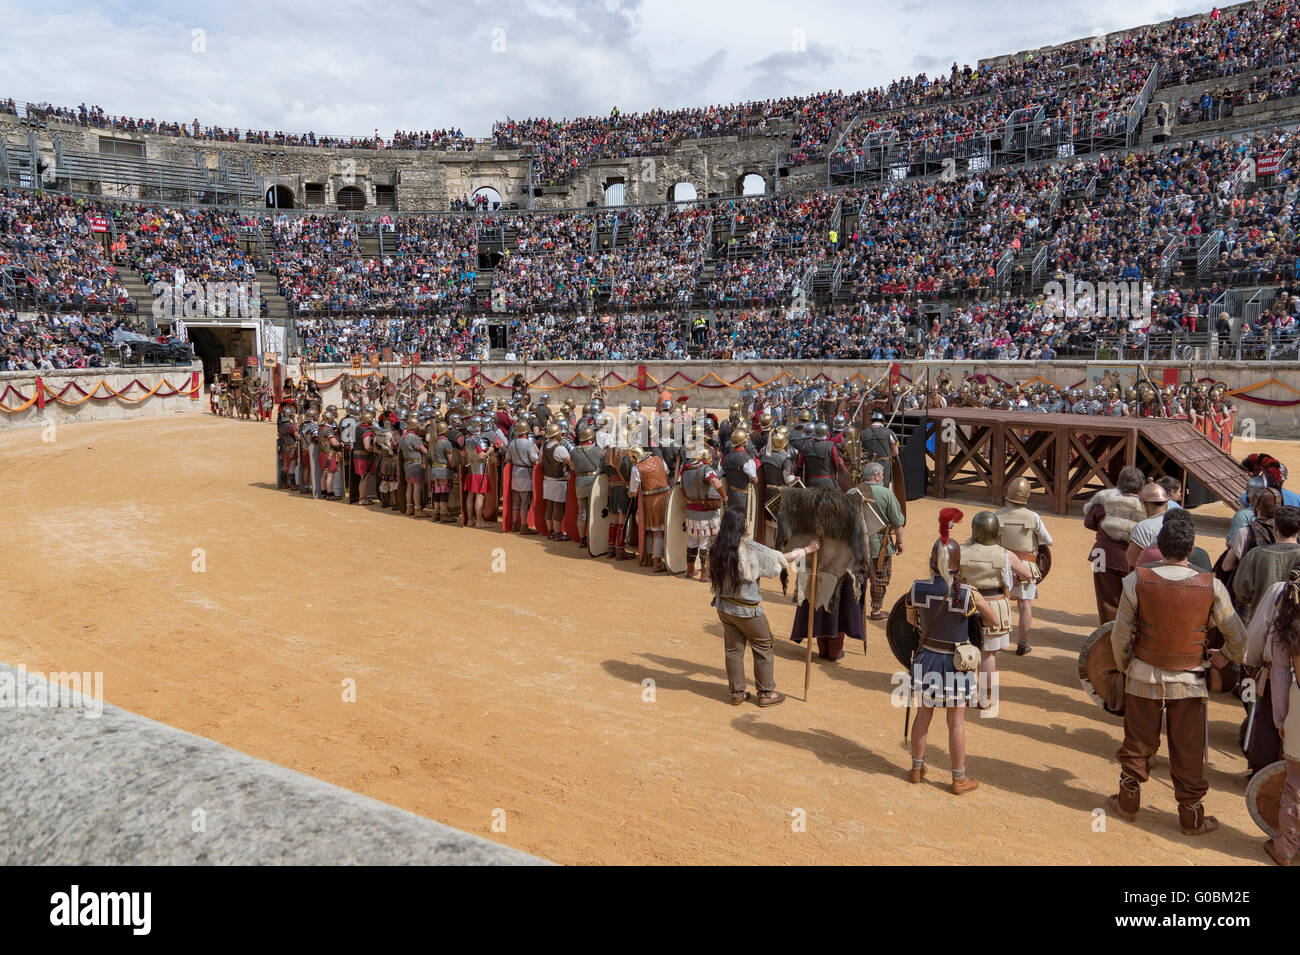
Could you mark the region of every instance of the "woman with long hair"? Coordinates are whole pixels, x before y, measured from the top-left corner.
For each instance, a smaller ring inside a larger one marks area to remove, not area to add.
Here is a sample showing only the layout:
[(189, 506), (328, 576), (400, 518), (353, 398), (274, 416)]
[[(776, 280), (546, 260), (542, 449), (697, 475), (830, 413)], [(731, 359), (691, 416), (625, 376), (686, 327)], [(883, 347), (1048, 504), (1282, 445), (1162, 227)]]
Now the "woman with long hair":
[(1286, 776), (1282, 794), (1277, 835), (1263, 845), (1266, 852), (1278, 865), (1291, 866), (1300, 847), (1300, 685), (1296, 682), (1300, 669), (1300, 567), (1291, 570), (1287, 578), (1272, 585), (1264, 593), (1247, 631), (1247, 651), (1244, 662), (1249, 666), (1266, 666), (1270, 696), (1259, 704), (1271, 702), (1272, 716), (1282, 741), (1282, 752), (1286, 766)]
[(759, 578), (777, 576), (794, 561), (817, 550), (821, 541), (815, 540), (805, 547), (784, 554), (745, 537), (745, 510), (733, 506), (725, 511), (709, 550), (709, 571), (714, 598), (713, 602), (724, 631), (725, 659), (732, 705), (739, 705), (752, 698), (746, 690), (744, 656), (747, 645), (753, 654), (758, 706), (770, 706), (784, 702), (785, 696), (775, 690), (773, 637), (760, 601)]

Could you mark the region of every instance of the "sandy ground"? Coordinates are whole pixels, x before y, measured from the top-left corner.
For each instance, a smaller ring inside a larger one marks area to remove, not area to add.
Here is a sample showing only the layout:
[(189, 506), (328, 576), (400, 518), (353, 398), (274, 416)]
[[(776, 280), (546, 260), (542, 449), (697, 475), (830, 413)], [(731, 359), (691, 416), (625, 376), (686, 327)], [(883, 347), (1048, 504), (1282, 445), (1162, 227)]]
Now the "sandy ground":
[[(982, 788), (958, 799), (947, 792), (946, 733), (931, 732), (930, 781), (908, 785), (901, 711), (890, 704), (891, 674), (898, 670), (875, 623), (865, 655), (854, 641), (840, 664), (814, 663), (810, 702), (802, 702), (803, 651), (787, 640), (794, 609), (773, 581), (766, 606), (778, 643), (777, 685), (793, 697), (778, 708), (728, 707), (720, 629), (706, 586), (588, 557), (574, 545), (458, 528), (274, 491), (272, 426), (197, 414), (173, 419), (63, 425), (51, 444), (36, 430), (0, 434), (2, 557), (0, 659), (36, 670), (104, 671), (105, 696), (114, 704), (497, 841), (564, 863), (977, 863), (1118, 864), (1265, 863), (1260, 834), (1244, 809), (1244, 760), (1235, 744), (1241, 706), (1225, 696), (1212, 704), (1209, 810), (1224, 823), (1218, 834), (1191, 841), (1180, 834), (1164, 756), (1157, 757), (1138, 826), (1114, 818), (1098, 833), (1092, 813), (1116, 787), (1120, 723), (1087, 698), (1076, 679), (1077, 647), (1096, 624), (1087, 560), (1091, 539), (1078, 517), (1045, 516), (1057, 543), (1054, 569), (1038, 605), (1033, 655), (1002, 655), (1002, 703), (996, 718), (969, 720), (969, 767)], [(888, 604), (924, 569), (940, 504), (914, 500)], [(1229, 511), (1216, 505), (1197, 510), (1202, 546), (1218, 555)], [(1260, 441), (1254, 448), (1273, 452), (1300, 471), (1300, 446)], [(356, 702), (343, 700), (348, 680), (355, 681)], [(971, 517), (978, 501), (958, 501)]]

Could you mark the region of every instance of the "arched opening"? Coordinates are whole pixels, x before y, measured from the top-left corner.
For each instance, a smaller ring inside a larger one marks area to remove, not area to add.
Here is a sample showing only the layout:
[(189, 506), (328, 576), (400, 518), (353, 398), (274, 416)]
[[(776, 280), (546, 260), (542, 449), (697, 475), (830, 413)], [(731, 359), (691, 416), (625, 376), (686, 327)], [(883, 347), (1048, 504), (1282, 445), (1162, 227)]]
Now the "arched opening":
[(293, 191), (287, 187), (280, 184), (267, 189), (266, 202), (266, 208), (293, 209), (295, 205)]
[(366, 206), (366, 200), (364, 192), (359, 188), (352, 186), (347, 186), (338, 190), (336, 194), (336, 204), (339, 210), (352, 211), (363, 210)]
[(216, 378), (220, 371), (220, 358), (226, 354), (224, 346), (215, 333), (213, 329), (204, 327), (190, 327), (187, 331), (195, 353), (202, 363), (203, 367), (205, 384), (210, 385)]
[(625, 199), (625, 187), (622, 179), (618, 178), (608, 182), (604, 192), (605, 206), (620, 206), (624, 205)]
[(483, 186), (475, 190), (472, 196), (474, 209), (482, 211), (496, 211), (502, 207), (502, 197), (498, 190), (489, 186)]
[(680, 205), (689, 205), (697, 200), (698, 194), (695, 186), (689, 182), (678, 182), (670, 188), (669, 197), (669, 201), (678, 203)]
[(744, 196), (762, 196), (767, 194), (767, 187), (765, 179), (760, 175), (756, 173), (748, 173), (741, 178), (740, 187), (740, 193)]

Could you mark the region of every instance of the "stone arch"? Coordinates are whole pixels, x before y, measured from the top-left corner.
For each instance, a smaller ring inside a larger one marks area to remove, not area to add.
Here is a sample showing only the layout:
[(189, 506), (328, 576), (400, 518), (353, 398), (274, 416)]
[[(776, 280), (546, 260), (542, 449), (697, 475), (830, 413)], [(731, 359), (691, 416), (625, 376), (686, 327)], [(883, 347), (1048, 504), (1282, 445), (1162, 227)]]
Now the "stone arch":
[(669, 202), (674, 202), (680, 205), (689, 205), (698, 200), (698, 192), (694, 184), (688, 181), (679, 181), (670, 188), (667, 197)]
[(503, 199), (501, 193), (495, 187), (489, 186), (481, 186), (473, 191), (472, 197), (472, 201), (477, 200), (480, 195), (486, 198), (486, 211), (494, 211), (503, 207)]
[(291, 209), (295, 208), (295, 200), (293, 191), (284, 185), (276, 185), (267, 189), (266, 196), (266, 208)]
[(751, 170), (743, 173), (737, 181), (737, 194), (744, 196), (762, 196), (768, 194), (768, 185), (767, 180), (761, 173)]
[(367, 204), (364, 191), (356, 186), (345, 186), (337, 190), (335, 199), (337, 207), (341, 210), (352, 211), (361, 210), (365, 208)]

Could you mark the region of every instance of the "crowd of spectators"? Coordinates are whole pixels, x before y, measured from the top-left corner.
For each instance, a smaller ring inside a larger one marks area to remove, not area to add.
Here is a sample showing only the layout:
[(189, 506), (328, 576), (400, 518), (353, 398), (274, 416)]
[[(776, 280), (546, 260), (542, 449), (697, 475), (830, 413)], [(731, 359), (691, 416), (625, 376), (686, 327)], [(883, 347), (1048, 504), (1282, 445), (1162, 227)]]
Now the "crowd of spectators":
[(55, 370), (105, 367), (118, 355), (113, 340), (113, 332), (128, 325), (121, 315), (44, 312), (20, 319), (16, 312), (0, 311), (0, 371), (51, 371)]

